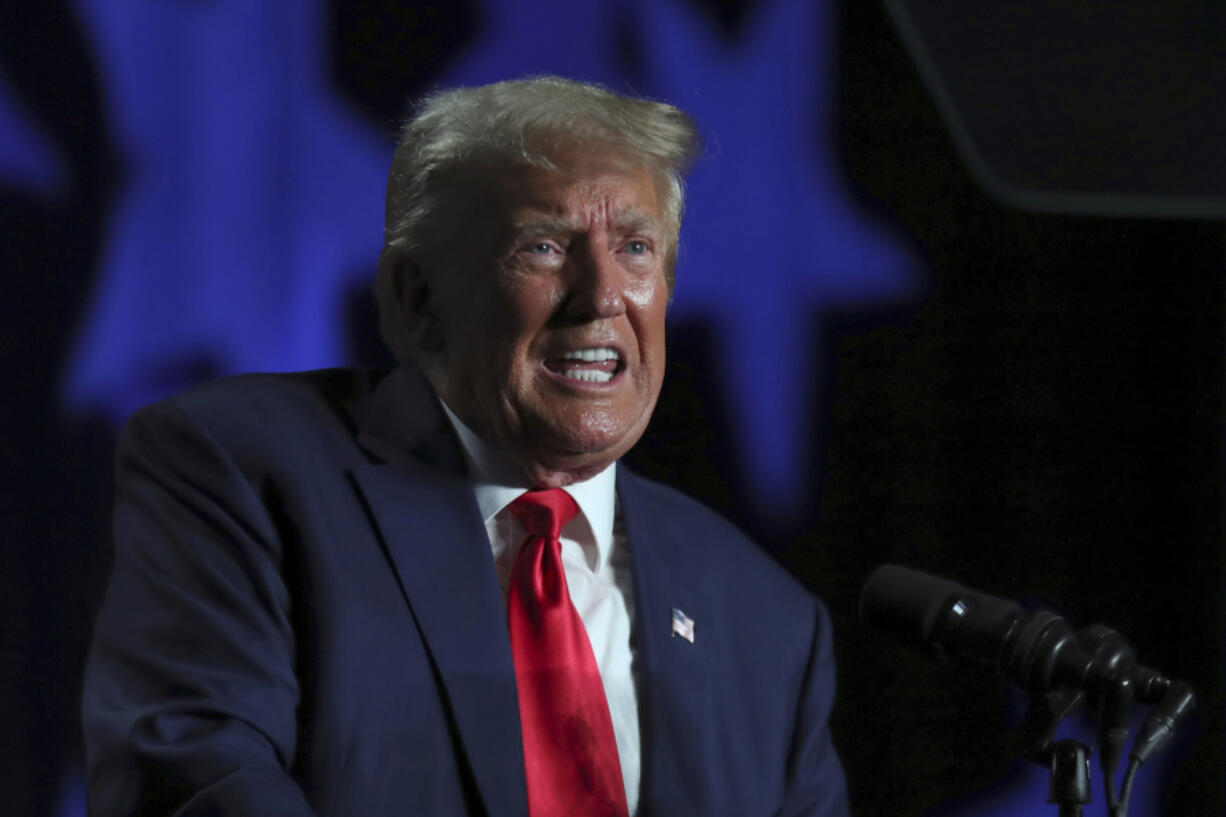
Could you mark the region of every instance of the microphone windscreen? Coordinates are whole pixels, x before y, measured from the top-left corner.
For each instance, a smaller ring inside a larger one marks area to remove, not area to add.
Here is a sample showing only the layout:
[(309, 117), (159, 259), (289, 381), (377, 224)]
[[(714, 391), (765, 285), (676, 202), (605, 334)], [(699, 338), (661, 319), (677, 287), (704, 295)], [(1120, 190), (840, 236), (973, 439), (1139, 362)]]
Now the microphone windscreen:
[(925, 645), (929, 643), (936, 619), (946, 600), (952, 596), (967, 594), (967, 590), (959, 584), (921, 571), (892, 564), (885, 564), (876, 569), (865, 583), (859, 602), (859, 618), (868, 627), (891, 634), (905, 642), (915, 645)]

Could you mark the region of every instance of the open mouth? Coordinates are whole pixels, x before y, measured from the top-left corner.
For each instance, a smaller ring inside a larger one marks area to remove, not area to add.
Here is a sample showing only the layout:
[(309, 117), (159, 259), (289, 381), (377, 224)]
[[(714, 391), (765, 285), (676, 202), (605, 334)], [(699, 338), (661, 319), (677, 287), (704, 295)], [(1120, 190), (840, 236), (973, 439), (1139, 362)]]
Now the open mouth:
[(544, 365), (548, 370), (562, 377), (579, 382), (600, 384), (610, 382), (624, 370), (625, 366), (618, 351), (609, 347), (595, 347), (569, 351), (557, 357), (545, 358)]

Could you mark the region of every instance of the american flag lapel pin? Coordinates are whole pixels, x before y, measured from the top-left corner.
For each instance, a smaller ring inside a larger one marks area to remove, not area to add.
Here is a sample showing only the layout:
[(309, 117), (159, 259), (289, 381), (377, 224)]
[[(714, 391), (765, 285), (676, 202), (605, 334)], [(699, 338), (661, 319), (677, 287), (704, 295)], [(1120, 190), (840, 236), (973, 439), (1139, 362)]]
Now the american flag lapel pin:
[(695, 622), (682, 611), (677, 608), (672, 608), (671, 613), (671, 636), (674, 637), (679, 635), (690, 643), (694, 643), (694, 634)]

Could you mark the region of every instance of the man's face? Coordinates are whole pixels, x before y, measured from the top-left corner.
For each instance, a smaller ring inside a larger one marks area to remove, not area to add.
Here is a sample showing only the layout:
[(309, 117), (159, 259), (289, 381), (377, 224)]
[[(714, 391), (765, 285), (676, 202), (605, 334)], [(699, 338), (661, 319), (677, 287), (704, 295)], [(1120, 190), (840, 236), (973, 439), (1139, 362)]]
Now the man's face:
[(666, 264), (674, 237), (667, 230), (656, 185), (647, 170), (608, 154), (571, 152), (558, 161), (557, 173), (527, 166), (470, 175), (456, 192), (454, 212), (446, 218), (444, 249), (426, 255), (423, 266), (445, 346), (433, 381), (450, 408), (482, 437), (509, 452), (536, 486), (558, 486), (593, 475), (629, 450), (645, 430), (660, 391), (665, 363)]

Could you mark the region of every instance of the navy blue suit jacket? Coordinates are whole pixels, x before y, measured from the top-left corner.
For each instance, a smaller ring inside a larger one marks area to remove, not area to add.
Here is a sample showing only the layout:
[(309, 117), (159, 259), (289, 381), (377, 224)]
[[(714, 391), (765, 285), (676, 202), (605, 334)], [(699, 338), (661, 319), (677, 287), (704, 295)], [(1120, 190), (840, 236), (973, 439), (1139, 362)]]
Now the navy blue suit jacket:
[[(294, 375), (254, 375), (218, 381), (138, 412), (125, 429), (118, 456), (114, 569), (89, 660), (84, 698), (90, 807), (94, 817), (135, 814), (232, 815), (476, 815), (527, 817), (515, 680), (504, 612), (487, 538), (453, 433), (422, 377), (412, 371), (332, 370)], [(826, 726), (834, 689), (830, 621), (821, 604), (728, 524), (691, 500), (618, 467), (617, 491), (631, 549), (635, 613), (633, 630), (642, 740), (641, 815), (846, 815), (843, 775)], [(673, 607), (695, 620), (694, 643), (670, 634)]]

